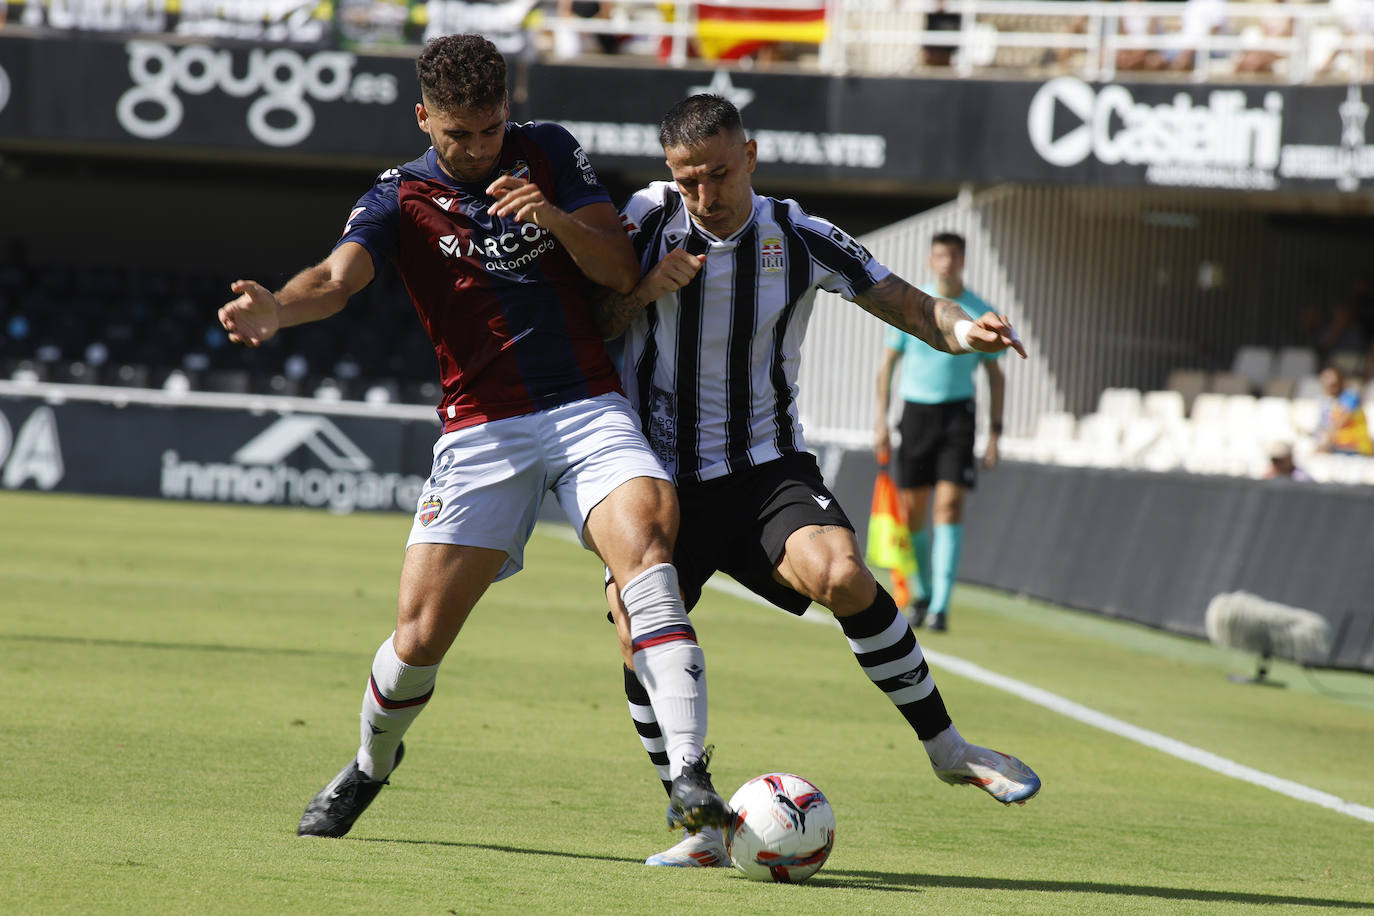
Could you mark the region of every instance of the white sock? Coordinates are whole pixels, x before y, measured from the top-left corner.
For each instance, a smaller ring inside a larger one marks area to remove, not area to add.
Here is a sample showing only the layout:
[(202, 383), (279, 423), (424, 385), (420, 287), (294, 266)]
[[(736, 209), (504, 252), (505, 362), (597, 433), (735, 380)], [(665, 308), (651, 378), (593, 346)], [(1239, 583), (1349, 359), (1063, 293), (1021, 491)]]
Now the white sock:
[(952, 724), (932, 738), (921, 742), (933, 764), (943, 770), (957, 766), (965, 757), (968, 744)]
[(424, 708), (432, 695), (439, 666), (410, 666), (400, 660), (394, 649), (394, 632), (377, 651), (363, 699), (361, 715), (361, 742), (357, 757), (359, 769), (372, 780), (386, 779), (394, 766), (396, 751), (407, 729)]
[(634, 669), (649, 696), (662, 733), (671, 776), (675, 777), (702, 755), (707, 724), (707, 696), (704, 654), (697, 643), (680, 596), (676, 571), (670, 564), (660, 564), (650, 568), (621, 587), (621, 597), (631, 621)]

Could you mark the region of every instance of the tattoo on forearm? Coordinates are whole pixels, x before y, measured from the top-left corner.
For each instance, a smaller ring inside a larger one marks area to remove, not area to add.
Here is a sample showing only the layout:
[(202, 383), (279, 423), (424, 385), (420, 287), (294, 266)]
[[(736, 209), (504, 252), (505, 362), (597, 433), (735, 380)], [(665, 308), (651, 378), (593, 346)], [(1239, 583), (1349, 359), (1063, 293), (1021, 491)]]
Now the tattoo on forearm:
[(895, 275), (891, 275), (875, 285), (857, 300), (861, 306), (878, 318), (945, 352), (958, 352), (960, 348), (953, 332), (954, 325), (960, 320), (968, 317), (955, 302), (933, 298)]
[(961, 307), (949, 300), (941, 299), (935, 301), (934, 318), (944, 349), (950, 352), (956, 352), (962, 349), (954, 332), (954, 328), (957, 322), (968, 317)]
[(591, 306), (591, 314), (595, 328), (604, 339), (613, 339), (625, 330), (643, 306), (631, 295), (623, 295), (607, 288), (601, 287), (592, 295)]

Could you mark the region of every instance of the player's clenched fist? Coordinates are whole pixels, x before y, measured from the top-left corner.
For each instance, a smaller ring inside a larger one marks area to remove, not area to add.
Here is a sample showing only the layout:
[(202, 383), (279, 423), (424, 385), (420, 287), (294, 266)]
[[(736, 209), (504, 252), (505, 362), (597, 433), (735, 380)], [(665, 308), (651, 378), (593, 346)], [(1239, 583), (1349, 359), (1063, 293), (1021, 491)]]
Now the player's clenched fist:
[(231, 284), (231, 290), (239, 295), (219, 309), (218, 318), (232, 342), (242, 343), (254, 348), (270, 338), (280, 329), (280, 306), (273, 294), (257, 282), (250, 280), (239, 280)]
[(705, 255), (692, 255), (684, 249), (678, 248), (670, 251), (644, 276), (637, 287), (636, 294), (639, 300), (646, 303), (683, 288), (697, 275), (705, 261)]

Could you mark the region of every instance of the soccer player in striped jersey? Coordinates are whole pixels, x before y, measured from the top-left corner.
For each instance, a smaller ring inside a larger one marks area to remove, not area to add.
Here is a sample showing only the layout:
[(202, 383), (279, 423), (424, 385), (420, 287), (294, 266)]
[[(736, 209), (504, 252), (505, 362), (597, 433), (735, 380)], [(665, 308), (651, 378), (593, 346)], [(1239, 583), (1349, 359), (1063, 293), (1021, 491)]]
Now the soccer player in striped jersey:
[[(941, 781), (979, 786), (1003, 804), (1022, 803), (1039, 791), (1040, 779), (1018, 759), (966, 742), (953, 725), (909, 623), (863, 563), (853, 527), (822, 479), (798, 421), (796, 376), (801, 347), (817, 287), (838, 293), (894, 326), (946, 352), (1024, 350), (1005, 317), (991, 312), (971, 321), (955, 302), (930, 297), (894, 275), (845, 231), (804, 211), (796, 202), (758, 195), (751, 186), (757, 151), (732, 103), (704, 93), (675, 104), (662, 121), (659, 134), (673, 182), (654, 182), (634, 195), (620, 214), (646, 275), (628, 295), (607, 291), (594, 305), (598, 326), (607, 339), (625, 334), (623, 378), (648, 440), (677, 483), (682, 517), (675, 558), (688, 608), (694, 606), (708, 577), (720, 569), (780, 608), (801, 615), (814, 600), (833, 612), (864, 672), (881, 689), (915, 731)], [(661, 728), (638, 668), (620, 592), (612, 580), (606, 592), (621, 637), (627, 698), (635, 726), (666, 787), (670, 786)], [(703, 829), (645, 864), (693, 867), (728, 864), (720, 833)]]
[(552, 490), (575, 529), (623, 585), (635, 662), (664, 733), (672, 780), (668, 823), (690, 829), (723, 825), (730, 814), (705, 772), (706, 691), (704, 657), (688, 621), (671, 558), (679, 515), (674, 487), (647, 445), (589, 312), (594, 284), (628, 293), (642, 275), (613, 205), (578, 143), (559, 125), (509, 122), (505, 61), (492, 43), (477, 35), (453, 35), (430, 42), (416, 61), (421, 91), (416, 121), (433, 146), (417, 160), (382, 174), (353, 210), (330, 257), (298, 274), (275, 294), (250, 280), (237, 281), (219, 316), (231, 339), (255, 347), (283, 328), (336, 314), (389, 261), (396, 267), (435, 346), (444, 391), (432, 473), (420, 495), (401, 571), (396, 628), (377, 650), (363, 694), (360, 749), (340, 773), (311, 799), (297, 827), (300, 835), (341, 837), (375, 798), (403, 757), (402, 737), (433, 695), (439, 663), (489, 584), (518, 572), (543, 499)]

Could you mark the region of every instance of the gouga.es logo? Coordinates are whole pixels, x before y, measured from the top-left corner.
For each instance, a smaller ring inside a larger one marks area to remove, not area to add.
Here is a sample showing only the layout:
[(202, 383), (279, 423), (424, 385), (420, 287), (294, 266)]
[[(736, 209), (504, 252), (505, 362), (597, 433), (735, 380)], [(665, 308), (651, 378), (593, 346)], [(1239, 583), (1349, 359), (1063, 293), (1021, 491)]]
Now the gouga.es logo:
[(294, 146), (308, 137), (315, 126), (315, 113), (309, 101), (389, 104), (397, 98), (396, 80), (392, 74), (353, 73), (358, 58), (349, 52), (321, 51), (305, 56), (291, 48), (254, 49), (236, 61), (234, 52), (205, 45), (189, 45), (179, 48), (147, 40), (126, 43), (132, 86), (120, 96), (115, 112), (120, 124), (131, 134), (142, 139), (160, 139), (173, 133), (183, 122), (185, 110), (179, 93), (195, 97), (219, 91), (237, 99), (257, 95), (247, 113), (247, 128), (262, 143), (277, 147)]

